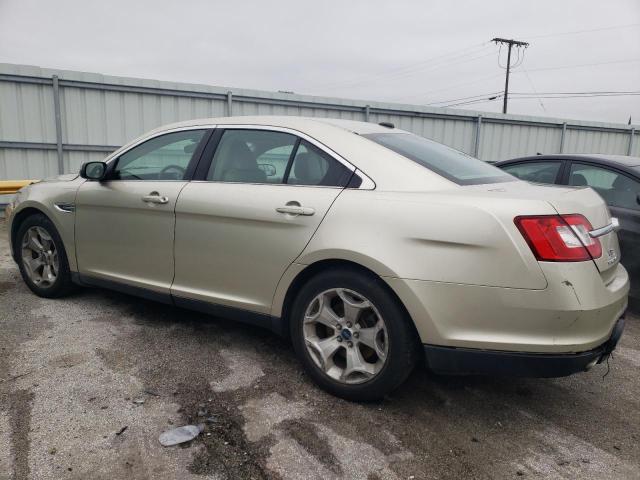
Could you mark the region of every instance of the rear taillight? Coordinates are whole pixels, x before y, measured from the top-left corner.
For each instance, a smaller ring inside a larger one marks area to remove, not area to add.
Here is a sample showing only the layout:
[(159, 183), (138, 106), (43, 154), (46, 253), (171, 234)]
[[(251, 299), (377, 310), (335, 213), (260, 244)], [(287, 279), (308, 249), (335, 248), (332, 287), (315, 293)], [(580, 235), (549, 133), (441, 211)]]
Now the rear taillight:
[(589, 233), (593, 228), (589, 221), (582, 215), (578, 214), (573, 214), (571, 215), (562, 215), (562, 218), (569, 224), (576, 235), (587, 249), (590, 255), (594, 259), (599, 258), (602, 254), (602, 247), (600, 241), (596, 238), (591, 237)]
[(602, 255), (602, 248), (598, 239), (590, 237), (589, 232), (593, 228), (585, 217), (579, 214), (565, 215), (523, 216), (517, 217), (513, 220), (539, 261), (585, 261), (598, 258)]

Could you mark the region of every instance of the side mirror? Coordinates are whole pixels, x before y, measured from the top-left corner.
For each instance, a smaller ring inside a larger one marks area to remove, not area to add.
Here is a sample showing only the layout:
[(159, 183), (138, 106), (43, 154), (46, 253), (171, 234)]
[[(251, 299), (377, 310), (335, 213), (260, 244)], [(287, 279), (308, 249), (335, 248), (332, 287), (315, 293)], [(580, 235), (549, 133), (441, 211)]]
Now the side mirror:
[(107, 164), (103, 162), (97, 161), (92, 162), (87, 162), (82, 165), (80, 172), (80, 176), (88, 180), (100, 181), (104, 179), (107, 171)]

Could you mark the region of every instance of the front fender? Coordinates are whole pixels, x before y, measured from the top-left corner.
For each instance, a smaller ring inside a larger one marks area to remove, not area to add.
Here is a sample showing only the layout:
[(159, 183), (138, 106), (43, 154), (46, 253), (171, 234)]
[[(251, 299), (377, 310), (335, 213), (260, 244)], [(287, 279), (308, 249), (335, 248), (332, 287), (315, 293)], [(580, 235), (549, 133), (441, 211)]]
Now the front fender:
[(55, 226), (62, 240), (68, 258), (70, 270), (77, 271), (77, 264), (75, 252), (74, 230), (75, 226), (75, 213), (60, 210), (54, 206), (61, 203), (75, 205), (76, 193), (81, 181), (74, 180), (67, 182), (44, 182), (31, 185), (19, 191), (13, 204), (8, 221), (9, 240), (11, 249), (13, 253), (13, 236), (21, 221), (31, 213), (39, 212), (47, 216)]

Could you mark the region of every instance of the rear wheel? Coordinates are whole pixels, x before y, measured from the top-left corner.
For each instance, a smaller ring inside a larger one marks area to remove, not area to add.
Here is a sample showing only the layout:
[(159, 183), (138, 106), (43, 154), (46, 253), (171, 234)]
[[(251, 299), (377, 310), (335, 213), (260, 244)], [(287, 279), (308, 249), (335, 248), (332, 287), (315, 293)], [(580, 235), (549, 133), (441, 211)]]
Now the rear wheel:
[(295, 350), (310, 377), (324, 389), (337, 396), (351, 400), (367, 401), (380, 398), (401, 384), (411, 372), (417, 360), (418, 341), (407, 314), (381, 279), (354, 269), (341, 269), (324, 272), (314, 277), (303, 286), (293, 304), (290, 321), (292, 338)]
[(54, 298), (63, 296), (74, 290), (67, 258), (62, 241), (52, 222), (45, 215), (37, 214), (29, 217), (19, 226), (17, 234), (15, 247), (18, 253), (19, 267), (23, 280), (32, 291), (39, 296), (47, 298)]

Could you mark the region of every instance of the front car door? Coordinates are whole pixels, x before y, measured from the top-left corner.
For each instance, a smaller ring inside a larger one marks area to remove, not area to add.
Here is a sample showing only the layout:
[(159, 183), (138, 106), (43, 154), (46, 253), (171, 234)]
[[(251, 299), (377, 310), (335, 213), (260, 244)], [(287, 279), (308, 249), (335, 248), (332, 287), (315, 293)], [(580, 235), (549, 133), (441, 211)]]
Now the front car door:
[(198, 301), (246, 310), (261, 314), (269, 314), (276, 286), (286, 269), (302, 252), (335, 199), (350, 181), (354, 169), (331, 155), (321, 145), (299, 133), (273, 127), (231, 127), (217, 129), (200, 163), (207, 169), (198, 168), (200, 177), (185, 187), (176, 205), (175, 276), (172, 292), (177, 305), (188, 303), (198, 309)]
[(109, 163), (107, 181), (87, 181), (80, 186), (76, 199), (76, 252), (80, 277), (85, 283), (96, 284), (107, 282), (117, 282), (168, 296), (174, 273), (173, 246), (176, 201), (180, 192), (184, 187), (205, 141), (208, 131), (200, 128), (177, 131), (158, 135), (139, 144), (128, 150)]
[(620, 225), (618, 236), (621, 252), (621, 262), (630, 274), (631, 280), (631, 290), (630, 295), (636, 299), (640, 299), (640, 180), (617, 170), (601, 166), (573, 161), (570, 166), (567, 184), (574, 186), (588, 186), (594, 189), (602, 197), (609, 207), (613, 216), (619, 219)]

